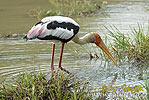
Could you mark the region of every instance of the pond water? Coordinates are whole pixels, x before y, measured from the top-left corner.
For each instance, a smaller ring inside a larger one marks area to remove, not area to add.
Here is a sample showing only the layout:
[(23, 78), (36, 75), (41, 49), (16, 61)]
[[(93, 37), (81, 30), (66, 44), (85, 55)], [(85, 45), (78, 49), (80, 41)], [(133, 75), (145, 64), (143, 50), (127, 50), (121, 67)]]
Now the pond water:
[[(146, 72), (145, 68), (140, 68), (126, 62), (122, 61), (123, 63), (118, 62), (118, 67), (114, 66), (113, 62), (110, 61), (106, 62), (102, 57), (98, 59), (94, 59), (90, 60), (88, 52), (95, 50), (91, 49), (95, 45), (90, 45), (80, 46), (71, 42), (66, 44), (63, 56), (63, 61), (62, 66), (74, 74), (78, 77), (80, 77), (88, 79), (91, 85), (95, 87), (100, 87), (103, 85), (109, 85), (117, 73), (118, 76), (116, 80), (115, 85), (120, 86), (124, 84), (135, 86), (133, 85), (140, 85), (140, 82), (143, 83), (142, 77), (144, 77)], [(21, 39), (13, 39), (15, 40), (7, 39), (9, 40), (4, 39), (0, 39), (0, 77), (11, 79), (12, 77), (16, 77), (20, 72), (24, 72), (25, 69), (31, 72), (34, 71), (50, 72), (50, 64), (52, 44), (48, 41), (44, 41), (36, 40), (26, 42)], [(82, 36), (88, 32), (94, 31), (99, 33), (104, 38), (107, 31), (104, 27), (105, 26), (115, 25), (121, 30), (126, 33), (130, 33), (130, 26), (135, 27), (137, 26), (137, 23), (142, 23), (146, 28), (149, 20), (149, 0), (138, 0), (132, 1), (127, 0), (122, 2), (114, 1), (101, 8), (96, 15), (90, 17), (76, 18), (74, 19), (80, 24), (81, 28), (79, 35)], [(33, 0), (20, 1), (16, 0), (15, 1), (20, 3), (16, 4), (13, 0), (14, 5), (8, 4), (8, 0), (4, 0), (0, 5), (0, 19), (1, 23), (0, 26), (1, 34), (16, 33), (24, 33), (28, 31), (33, 24), (37, 22), (36, 18), (29, 17), (26, 12), (31, 9), (39, 7), (45, 9), (49, 6), (46, 1), (42, 2), (45, 6), (39, 6), (42, 0), (38, 0), (35, 4), (35, 1)], [(61, 44), (56, 44), (55, 62), (55, 68), (57, 68), (58, 64), (60, 48), (61, 48)], [(95, 49), (98, 53), (100, 55), (99, 50)], [(148, 68), (147, 71), (148, 73)]]

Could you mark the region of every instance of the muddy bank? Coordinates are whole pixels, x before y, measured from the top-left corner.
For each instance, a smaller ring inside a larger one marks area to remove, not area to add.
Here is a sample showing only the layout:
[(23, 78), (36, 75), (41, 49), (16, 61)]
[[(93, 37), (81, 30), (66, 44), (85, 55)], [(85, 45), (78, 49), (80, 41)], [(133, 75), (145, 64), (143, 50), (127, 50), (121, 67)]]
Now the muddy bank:
[(23, 39), (23, 38), (26, 34), (27, 33), (20, 34), (22, 33), (18, 34), (10, 34), (4, 35), (0, 35), (0, 39)]

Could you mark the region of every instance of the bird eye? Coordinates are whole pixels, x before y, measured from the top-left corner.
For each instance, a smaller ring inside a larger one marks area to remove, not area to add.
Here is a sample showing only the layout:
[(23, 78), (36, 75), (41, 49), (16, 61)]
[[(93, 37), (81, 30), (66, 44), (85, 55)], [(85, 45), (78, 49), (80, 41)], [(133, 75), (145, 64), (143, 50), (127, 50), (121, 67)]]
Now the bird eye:
[(99, 35), (98, 39), (102, 38), (100, 37)]

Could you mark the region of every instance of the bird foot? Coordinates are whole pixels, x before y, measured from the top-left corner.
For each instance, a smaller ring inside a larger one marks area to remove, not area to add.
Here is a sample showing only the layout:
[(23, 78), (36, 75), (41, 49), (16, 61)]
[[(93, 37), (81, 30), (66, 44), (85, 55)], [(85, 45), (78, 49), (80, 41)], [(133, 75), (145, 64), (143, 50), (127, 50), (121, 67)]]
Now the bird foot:
[(65, 69), (66, 68), (59, 67), (59, 68), (69, 74), (73, 74), (72, 73)]

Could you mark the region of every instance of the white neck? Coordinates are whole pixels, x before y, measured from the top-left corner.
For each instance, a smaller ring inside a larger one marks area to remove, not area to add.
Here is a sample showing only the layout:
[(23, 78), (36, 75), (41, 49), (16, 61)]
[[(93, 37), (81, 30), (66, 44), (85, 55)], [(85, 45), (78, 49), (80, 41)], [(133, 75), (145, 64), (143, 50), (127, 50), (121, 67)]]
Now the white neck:
[(81, 45), (89, 43), (93, 43), (95, 41), (95, 37), (94, 33), (89, 33), (85, 35), (84, 36), (79, 38), (77, 35), (71, 40), (76, 43)]

